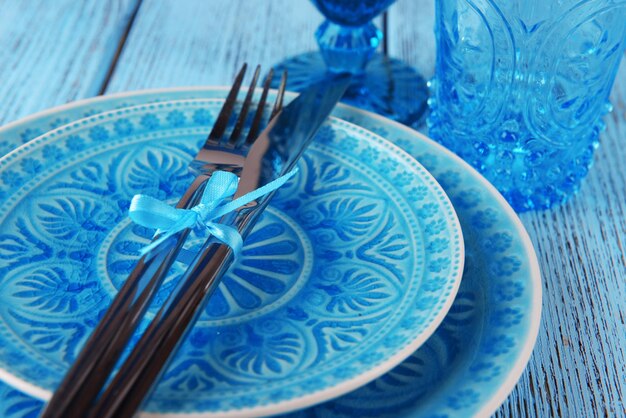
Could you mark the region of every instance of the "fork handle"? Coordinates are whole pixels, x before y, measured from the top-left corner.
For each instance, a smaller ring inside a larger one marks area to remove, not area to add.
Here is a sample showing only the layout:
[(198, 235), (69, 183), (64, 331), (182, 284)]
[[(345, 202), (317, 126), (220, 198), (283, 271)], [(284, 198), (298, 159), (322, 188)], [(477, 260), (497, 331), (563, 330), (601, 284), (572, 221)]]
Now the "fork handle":
[(232, 250), (226, 245), (214, 243), (199, 255), (199, 262), (191, 269), (190, 274), (183, 277), (164, 306), (159, 312), (111, 382), (88, 414), (88, 418), (132, 418), (148, 395), (179, 345), (201, 312), (203, 304), (210, 298), (232, 261)]
[[(41, 414), (39, 418), (63, 418), (80, 416), (100, 393), (136, 328), (141, 321), (154, 296), (182, 248), (190, 231), (185, 230), (165, 241), (150, 253), (151, 258), (145, 256), (141, 258), (121, 288), (103, 317), (86, 342), (75, 361)], [(178, 203), (179, 208), (191, 207), (199, 201), (205, 183), (209, 176), (199, 175)]]
[[(203, 305), (214, 291), (233, 260), (232, 251), (229, 247), (209, 239), (194, 259), (192, 264), (173, 290), (168, 298), (119, 370), (89, 413), (88, 418), (117, 418), (132, 417), (139, 408), (166, 367), (173, 354), (201, 311)], [(244, 238), (273, 193), (263, 198), (264, 202), (250, 209), (242, 209), (234, 218), (231, 224), (235, 224)]]

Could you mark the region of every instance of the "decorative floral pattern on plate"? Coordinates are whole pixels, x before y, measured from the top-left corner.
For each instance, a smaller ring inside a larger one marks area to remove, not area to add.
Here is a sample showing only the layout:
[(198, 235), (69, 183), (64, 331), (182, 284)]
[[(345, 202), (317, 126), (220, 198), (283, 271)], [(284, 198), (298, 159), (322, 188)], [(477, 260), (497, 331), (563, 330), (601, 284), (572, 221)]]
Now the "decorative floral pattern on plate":
[[(538, 331), (541, 302), (541, 285), (536, 257), (526, 233), (515, 215), (494, 189), (479, 175), (460, 159), (422, 135), (390, 121), (348, 106), (339, 105), (334, 112), (336, 116), (384, 135), (420, 161), (437, 179), (453, 202), (463, 228), (466, 253), (466, 259), (462, 283), (453, 306), (437, 331), (422, 347), (395, 369), (357, 391), (293, 415), (308, 418), (337, 416), (356, 418), (371, 416), (413, 418), (490, 416), (507, 397), (526, 365)], [(0, 141), (10, 142), (12, 149), (21, 144), (27, 130), (47, 131), (54, 128), (53, 121), (60, 115), (72, 120), (123, 106), (167, 100), (224, 97), (228, 89), (181, 89), (165, 92), (133, 93), (122, 96), (110, 96), (74, 104), (72, 108), (51, 111), (25, 123), (18, 123), (0, 130)], [(43, 403), (0, 382), (0, 415), (10, 418), (29, 418), (37, 416)], [(488, 266), (493, 258), (515, 256), (521, 265), (513, 281), (499, 279)], [(498, 220), (488, 231), (473, 227), (472, 216), (488, 208), (497, 210)], [(494, 356), (484, 349), (496, 335), (507, 334), (514, 342), (505, 355)], [(413, 187), (406, 198), (411, 202), (420, 201), (428, 193), (427, 187)], [(367, 148), (358, 155), (362, 162), (368, 164), (377, 158), (375, 150)], [(269, 394), (276, 400), (293, 398), (293, 390), (289, 388)], [(327, 125), (320, 130), (316, 140), (320, 142), (333, 137), (333, 129)], [(423, 285), (432, 290), (441, 288), (442, 282), (435, 275)], [(201, 333), (189, 341), (199, 345), (209, 337)], [(337, 371), (337, 375), (350, 376), (356, 372), (350, 368)], [(300, 309), (288, 314), (301, 319), (306, 318)], [(391, 337), (384, 342), (392, 345), (398, 343), (397, 337)], [(24, 361), (23, 357), (16, 353), (15, 361)], [(206, 409), (212, 409), (212, 403), (207, 400)]]
[[(336, 119), (322, 129), (320, 141), (313, 144), (301, 160), (299, 175), (278, 191), (246, 245), (158, 385), (147, 408), (159, 412), (226, 411), (249, 414), (269, 412), (278, 404), (285, 411), (316, 399), (334, 397), (385, 372), (406, 357), (434, 331), (451, 302), (460, 280), (463, 248), (460, 228), (449, 200), (431, 176), (407, 154), (364, 129)], [(0, 267), (0, 364), (3, 376), (9, 383), (21, 379), (34, 395), (55, 387), (138, 257), (138, 250), (148, 242), (153, 232), (129, 223), (126, 214), (131, 197), (138, 192), (175, 202), (191, 179), (185, 168), (210, 128), (205, 122), (219, 111), (222, 100), (188, 100), (125, 108), (71, 123), (34, 140), (0, 162), (0, 258), (4, 261)], [(186, 265), (177, 262), (155, 303), (163, 299)], [(202, 239), (195, 236), (186, 250), (192, 251)], [(359, 157), (367, 151), (367, 163)]]

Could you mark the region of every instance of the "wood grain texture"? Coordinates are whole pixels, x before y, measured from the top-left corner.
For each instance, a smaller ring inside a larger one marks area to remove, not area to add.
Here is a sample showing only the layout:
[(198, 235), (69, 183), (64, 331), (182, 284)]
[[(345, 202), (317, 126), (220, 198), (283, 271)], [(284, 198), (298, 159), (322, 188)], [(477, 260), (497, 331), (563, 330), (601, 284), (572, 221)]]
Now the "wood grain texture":
[(84, 1), (68, 0), (19, 0), (0, 0), (0, 89), (2, 104), (0, 108), (0, 123), (5, 123), (40, 110), (80, 98), (96, 95), (100, 90), (137, 0)]
[(399, 0), (388, 9), (386, 41), (388, 55), (402, 59), (415, 68), (427, 79), (433, 78), (436, 53), (435, 49), (434, 24), (435, 5), (434, 0)]
[[(615, 110), (605, 118), (608, 127), (602, 136), (593, 168), (583, 184), (579, 193), (566, 204), (549, 211), (525, 213), (521, 217), (531, 236), (539, 257), (544, 283), (543, 317), (538, 342), (528, 367), (512, 394), (495, 415), (499, 417), (626, 417), (626, 405), (623, 399), (626, 393), (626, 199), (626, 61), (623, 60), (611, 97)], [(434, 0), (399, 0), (388, 12), (388, 55), (404, 59), (428, 77), (434, 73)]]
[[(0, 122), (4, 123), (30, 113), (78, 98), (94, 95), (104, 88), (108, 92), (149, 88), (209, 84), (229, 84), (242, 62), (259, 63), (266, 68), (288, 56), (317, 48), (312, 33), (323, 19), (307, 0), (143, 0), (126, 40), (124, 34), (139, 0), (21, 0), (0, 0), (0, 98)], [(509, 398), (497, 413), (497, 417), (565, 417), (626, 416), (623, 398), (626, 394), (626, 79), (626, 62), (622, 64), (612, 96), (615, 111), (609, 115), (595, 164), (579, 193), (565, 205), (550, 211), (527, 213), (522, 216), (539, 254), (544, 282), (543, 324), (535, 351), (527, 370)], [(391, 56), (404, 59), (428, 77), (433, 74), (435, 54), (433, 33), (434, 0), (399, 0), (388, 12), (387, 51)], [(110, 81), (106, 76), (113, 65)]]
[(235, 0), (226, 2), (217, 0), (144, 0), (114, 72), (107, 92), (163, 87), (230, 84), (236, 73), (243, 63), (260, 64), (267, 70), (274, 64), (286, 57), (317, 48), (313, 35), (322, 18), (309, 1), (277, 0)]
[[(265, 71), (285, 58), (318, 48), (313, 34), (324, 18), (309, 1), (301, 0), (143, 0), (140, 8), (108, 87), (106, 93), (151, 88), (208, 85), (229, 85), (243, 63), (260, 64)], [(376, 22), (380, 27), (382, 22), (379, 17)]]

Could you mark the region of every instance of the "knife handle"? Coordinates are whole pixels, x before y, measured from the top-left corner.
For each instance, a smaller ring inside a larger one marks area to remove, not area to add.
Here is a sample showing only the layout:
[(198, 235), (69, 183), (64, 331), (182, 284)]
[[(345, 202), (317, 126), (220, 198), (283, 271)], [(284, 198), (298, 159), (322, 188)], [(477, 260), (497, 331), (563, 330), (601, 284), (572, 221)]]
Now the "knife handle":
[[(177, 257), (191, 230), (184, 230), (164, 242), (147, 255), (141, 258), (120, 289), (106, 312), (93, 331), (66, 375), (41, 414), (39, 418), (64, 418), (77, 416), (89, 406), (101, 391), (150, 304), (153, 298)], [(199, 200), (208, 176), (197, 176), (176, 207), (182, 208), (194, 206)]]
[[(221, 278), (233, 262), (232, 250), (226, 245), (218, 243), (209, 238), (185, 274), (179, 281), (134, 348), (106, 389), (89, 412), (88, 418), (117, 418), (132, 417), (147, 397), (179, 345), (201, 312), (203, 306), (217, 287)], [(262, 204), (249, 209), (243, 209), (237, 214), (233, 223), (245, 237), (266, 205)]]
[(221, 278), (231, 264), (232, 251), (227, 245), (212, 243), (202, 257), (209, 263), (200, 263), (194, 266), (188, 275), (183, 277), (164, 306), (150, 324), (133, 350), (89, 413), (88, 418), (117, 418), (132, 417), (139, 408), (166, 367), (171, 356), (201, 312), (203, 304), (215, 290)]

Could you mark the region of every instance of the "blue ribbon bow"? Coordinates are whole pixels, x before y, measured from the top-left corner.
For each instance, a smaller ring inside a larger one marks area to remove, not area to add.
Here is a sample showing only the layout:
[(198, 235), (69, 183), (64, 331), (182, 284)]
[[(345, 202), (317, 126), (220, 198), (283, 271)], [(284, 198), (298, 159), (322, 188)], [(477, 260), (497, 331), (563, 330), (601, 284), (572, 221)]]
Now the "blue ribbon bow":
[(235, 255), (239, 253), (243, 244), (243, 239), (236, 228), (219, 223), (222, 216), (257, 199), (262, 196), (279, 188), (291, 178), (298, 171), (295, 169), (290, 172), (263, 186), (232, 201), (225, 203), (225, 200), (233, 196), (237, 190), (239, 179), (235, 174), (223, 171), (217, 171), (212, 174), (207, 183), (199, 204), (191, 209), (181, 209), (170, 206), (166, 203), (146, 195), (135, 195), (130, 203), (129, 214), (132, 221), (145, 227), (158, 229), (159, 238), (142, 249), (140, 254), (145, 255), (172, 236), (185, 229), (200, 226), (205, 228), (208, 233), (223, 243), (231, 247)]

